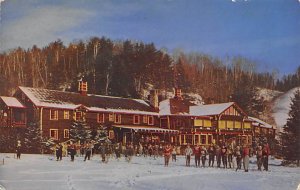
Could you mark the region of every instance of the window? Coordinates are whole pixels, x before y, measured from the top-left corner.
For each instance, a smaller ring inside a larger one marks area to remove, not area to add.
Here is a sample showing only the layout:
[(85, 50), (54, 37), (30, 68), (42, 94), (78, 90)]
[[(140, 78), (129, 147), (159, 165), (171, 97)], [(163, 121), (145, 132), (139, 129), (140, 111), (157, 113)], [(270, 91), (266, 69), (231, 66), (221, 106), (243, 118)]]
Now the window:
[(100, 123), (104, 123), (104, 113), (98, 113), (97, 116), (97, 122)]
[(83, 115), (81, 111), (76, 111), (75, 114), (75, 120), (78, 121), (82, 120), (82, 115)]
[(213, 136), (212, 135), (208, 135), (208, 144), (212, 144), (213, 142)]
[(56, 140), (58, 140), (58, 129), (50, 129), (50, 138), (52, 138)]
[(64, 138), (69, 138), (69, 129), (64, 129)]
[(143, 123), (147, 123), (148, 121), (146, 114), (145, 116), (144, 114), (143, 119)]
[(206, 144), (206, 135), (201, 135), (201, 144)]
[(193, 139), (193, 135), (186, 135), (186, 143), (192, 144)]
[(226, 123), (227, 122), (223, 120), (219, 120), (218, 123), (219, 130), (220, 129), (225, 129)]
[(136, 124), (140, 124), (140, 116), (138, 115), (134, 115), (133, 118), (133, 123)]
[(195, 144), (200, 144), (199, 141), (199, 135), (194, 135), (194, 138), (195, 142), (194, 140)]
[(64, 119), (69, 119), (69, 115), (70, 115), (68, 110), (65, 110), (64, 113)]
[(115, 114), (115, 123), (121, 123), (121, 115), (119, 114)]
[(58, 120), (58, 110), (50, 110), (50, 120)]
[(148, 116), (148, 125), (154, 125), (154, 117), (152, 116)]
[(109, 115), (109, 121), (112, 122), (114, 121), (114, 115), (115, 114), (111, 113)]

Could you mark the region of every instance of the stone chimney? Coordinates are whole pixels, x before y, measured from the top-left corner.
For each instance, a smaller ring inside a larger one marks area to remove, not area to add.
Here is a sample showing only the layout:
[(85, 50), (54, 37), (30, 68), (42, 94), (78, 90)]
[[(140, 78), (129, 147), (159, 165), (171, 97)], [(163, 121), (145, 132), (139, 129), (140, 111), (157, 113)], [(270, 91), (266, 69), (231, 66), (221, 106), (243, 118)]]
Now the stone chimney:
[(183, 99), (182, 96), (181, 89), (177, 88), (175, 88), (174, 97), (174, 98), (179, 99)]
[(81, 95), (86, 96), (87, 94), (88, 85), (86, 81), (85, 83), (82, 79), (80, 81), (79, 79), (78, 86), (78, 91)]
[(156, 109), (160, 108), (159, 107), (158, 92), (158, 90), (151, 90), (150, 93), (150, 98), (149, 102), (150, 100), (150, 105)]

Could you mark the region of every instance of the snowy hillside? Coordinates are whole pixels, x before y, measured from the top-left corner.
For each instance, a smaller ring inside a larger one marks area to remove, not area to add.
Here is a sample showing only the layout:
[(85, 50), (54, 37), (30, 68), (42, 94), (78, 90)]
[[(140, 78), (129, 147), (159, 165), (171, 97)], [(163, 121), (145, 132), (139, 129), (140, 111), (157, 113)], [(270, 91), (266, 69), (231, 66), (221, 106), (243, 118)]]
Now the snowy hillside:
[(64, 158), (60, 162), (55, 161), (54, 156), (44, 155), (22, 155), (21, 160), (14, 159), (12, 154), (0, 154), (0, 159), (5, 158), (5, 165), (0, 165), (0, 183), (8, 190), (107, 190), (181, 190), (185, 189), (190, 190), (254, 190), (258, 189), (271, 190), (295, 190), (299, 184), (300, 174), (298, 168), (285, 167), (281, 166), (279, 160), (270, 160), (270, 172), (261, 171), (257, 171), (257, 167), (254, 162), (255, 158), (251, 157), (250, 171), (247, 173), (242, 170), (234, 171), (233, 169), (207, 168), (194, 168), (194, 157), (192, 157), (191, 163), (191, 167), (185, 167), (185, 160), (183, 156), (180, 156), (177, 162), (171, 162), (169, 167), (164, 167), (162, 157), (155, 160), (151, 157), (134, 157), (131, 163), (125, 162), (123, 157), (119, 162), (113, 158), (109, 162), (104, 164), (100, 162), (100, 155), (96, 155), (89, 161), (84, 162), (82, 157), (76, 157), (74, 162), (70, 162), (69, 158)]
[(274, 118), (278, 129), (281, 131), (283, 126), (285, 125), (289, 116), (288, 115), (288, 114), (290, 110), (291, 98), (295, 97), (294, 96), (294, 94), (297, 89), (300, 90), (300, 87), (297, 87), (290, 90), (277, 98), (276, 99), (273, 106), (272, 110), (272, 114)]
[(256, 88), (257, 90), (257, 94), (259, 98), (264, 98), (262, 99), (269, 102), (271, 101), (276, 97), (277, 97), (282, 94), (282, 92), (274, 90), (272, 90), (264, 88)]

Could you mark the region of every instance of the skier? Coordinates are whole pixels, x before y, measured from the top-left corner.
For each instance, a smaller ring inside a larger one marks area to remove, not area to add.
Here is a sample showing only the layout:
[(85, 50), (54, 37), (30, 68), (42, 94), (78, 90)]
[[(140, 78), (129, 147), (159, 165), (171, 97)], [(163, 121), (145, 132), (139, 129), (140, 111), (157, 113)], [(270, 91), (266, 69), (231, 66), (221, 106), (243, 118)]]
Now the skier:
[(176, 163), (176, 148), (177, 147), (173, 146), (172, 153), (172, 162), (175, 161)]
[(223, 144), (221, 151), (221, 156), (224, 169), (225, 168), (227, 168), (227, 147), (224, 145)]
[(190, 144), (188, 144), (186, 149), (185, 150), (186, 162), (186, 166), (190, 167), (190, 162), (191, 156), (193, 153), (192, 148), (191, 150)]
[(115, 152), (116, 158), (119, 162), (119, 160), (121, 156), (121, 152), (119, 151), (121, 151), (119, 147), (120, 147), (119, 143), (118, 142), (114, 148), (115, 148)]
[(157, 144), (155, 144), (154, 147), (153, 151), (154, 149), (154, 159), (158, 158), (159, 154), (159, 150), (157, 149), (159, 149), (159, 145)]
[(270, 149), (268, 144), (267, 142), (264, 146), (262, 154), (263, 156), (263, 166), (265, 171), (268, 171), (268, 158), (270, 153)]
[(70, 141), (70, 145), (68, 149), (69, 149), (69, 152), (71, 157), (71, 161), (74, 161), (74, 157), (76, 153), (76, 146), (71, 142)]
[(207, 151), (205, 147), (206, 146), (202, 146), (201, 151), (201, 156), (202, 166), (204, 169), (206, 160)]
[(245, 172), (248, 172), (249, 166), (249, 160), (250, 150), (248, 145), (246, 143), (243, 149), (243, 156), (244, 166)]
[(213, 167), (214, 163), (215, 153), (214, 147), (215, 146), (211, 145), (208, 150), (209, 158), (209, 167)]
[(199, 145), (196, 145), (194, 149), (195, 161), (195, 163), (196, 167), (200, 167), (200, 163), (201, 149)]
[(258, 170), (261, 171), (261, 167), (263, 162), (263, 153), (262, 146), (258, 146), (256, 153), (257, 161)]
[(56, 144), (56, 155), (57, 161), (62, 160), (62, 146), (60, 142), (57, 146)]
[(233, 152), (231, 147), (230, 146), (227, 150), (227, 159), (229, 166), (229, 168), (234, 168), (233, 163)]
[(21, 142), (19, 139), (17, 142), (16, 152), (17, 156), (17, 159), (20, 159), (21, 155)]
[(164, 154), (165, 166), (166, 168), (169, 164), (170, 155), (172, 150), (171, 149), (170, 145), (168, 144), (167, 144), (164, 149)]
[(104, 163), (106, 162), (106, 147), (104, 143), (101, 143), (100, 148), (101, 156), (103, 164)]
[(236, 171), (239, 169), (241, 169), (241, 162), (242, 156), (241, 151), (239, 146), (237, 146), (235, 151), (234, 154), (235, 158), (236, 156), (236, 160), (237, 166)]
[(220, 168), (221, 162), (221, 150), (220, 146), (216, 145), (215, 152), (216, 157), (217, 161), (217, 167)]
[(86, 159), (90, 160), (91, 153), (92, 149), (91, 151), (92, 147), (93, 146), (89, 143), (88, 142), (85, 146), (85, 156), (84, 161), (86, 161)]

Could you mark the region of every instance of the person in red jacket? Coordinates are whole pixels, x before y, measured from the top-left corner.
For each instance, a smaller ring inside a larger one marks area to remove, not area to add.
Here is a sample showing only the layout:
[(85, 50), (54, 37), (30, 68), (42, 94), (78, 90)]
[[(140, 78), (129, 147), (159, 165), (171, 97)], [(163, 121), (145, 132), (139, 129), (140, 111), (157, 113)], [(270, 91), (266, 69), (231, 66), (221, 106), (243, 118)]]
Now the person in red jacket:
[(263, 166), (265, 171), (268, 171), (268, 158), (270, 153), (270, 149), (268, 143), (266, 143), (263, 148), (262, 154), (263, 158)]
[(249, 156), (250, 150), (248, 145), (246, 144), (243, 149), (243, 156), (244, 166), (245, 172), (248, 172), (249, 166)]
[(200, 167), (200, 163), (201, 149), (199, 145), (196, 145), (194, 148), (195, 162), (196, 167)]
[(169, 144), (167, 144), (164, 149), (164, 154), (165, 162), (165, 166), (168, 166), (171, 153), (172, 150)]

